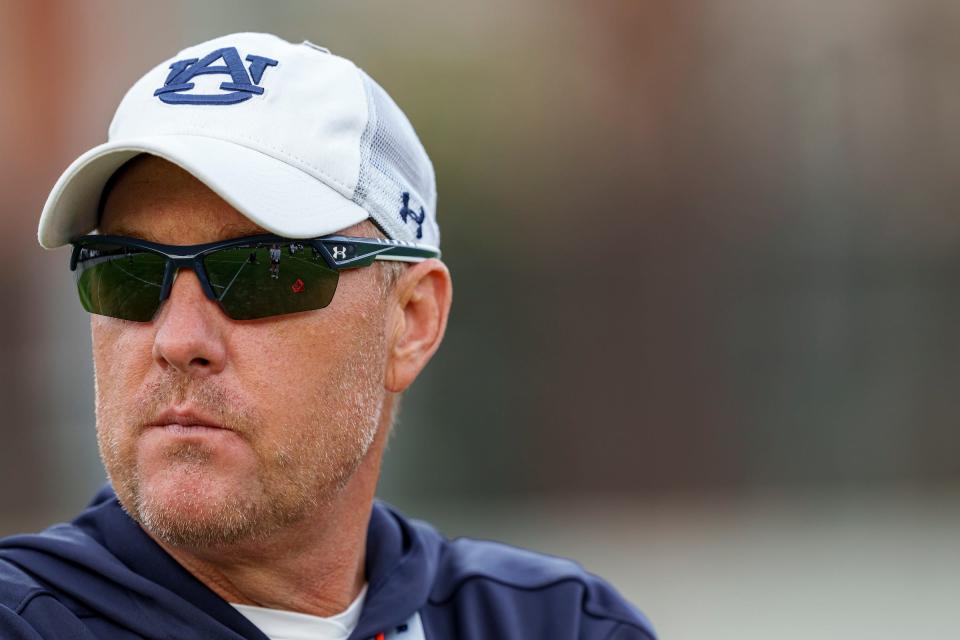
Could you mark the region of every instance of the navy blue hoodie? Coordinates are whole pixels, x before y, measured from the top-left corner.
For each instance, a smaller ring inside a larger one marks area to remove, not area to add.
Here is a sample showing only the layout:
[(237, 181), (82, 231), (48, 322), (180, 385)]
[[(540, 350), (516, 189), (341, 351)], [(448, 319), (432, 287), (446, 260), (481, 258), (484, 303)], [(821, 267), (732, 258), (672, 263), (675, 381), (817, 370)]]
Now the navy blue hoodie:
[[(426, 523), (408, 520), (383, 503), (375, 502), (369, 526), (366, 563), (368, 590), (360, 620), (351, 640), (412, 637), (411, 624), (420, 625), (427, 640), (588, 640), (654, 640), (648, 620), (604, 582), (570, 561), (529, 552), (496, 543), (465, 539), (447, 540)], [(74, 640), (146, 638), (172, 640), (268, 640), (253, 624), (170, 557), (124, 512), (108, 486), (74, 522), (51, 527), (40, 534), (15, 536), (0, 540), (0, 640)]]

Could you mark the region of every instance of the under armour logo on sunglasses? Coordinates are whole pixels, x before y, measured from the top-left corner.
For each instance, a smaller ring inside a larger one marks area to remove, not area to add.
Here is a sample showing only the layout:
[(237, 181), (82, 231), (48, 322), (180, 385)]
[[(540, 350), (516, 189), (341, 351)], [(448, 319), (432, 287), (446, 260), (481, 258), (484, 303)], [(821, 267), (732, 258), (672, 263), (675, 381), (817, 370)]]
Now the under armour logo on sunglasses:
[[(234, 104), (248, 100), (255, 94), (264, 94), (264, 88), (259, 85), (266, 68), (279, 65), (277, 60), (251, 54), (244, 59), (249, 63), (249, 68), (245, 67), (235, 46), (216, 50), (201, 59), (195, 58), (180, 60), (170, 64), (170, 72), (162, 87), (155, 90), (154, 95), (166, 104), (204, 104), (221, 105)], [(209, 74), (229, 76), (230, 80), (220, 83), (219, 89), (228, 93), (213, 94), (189, 93), (196, 86), (191, 80), (196, 76)], [(213, 65), (220, 60), (224, 61), (222, 65)]]

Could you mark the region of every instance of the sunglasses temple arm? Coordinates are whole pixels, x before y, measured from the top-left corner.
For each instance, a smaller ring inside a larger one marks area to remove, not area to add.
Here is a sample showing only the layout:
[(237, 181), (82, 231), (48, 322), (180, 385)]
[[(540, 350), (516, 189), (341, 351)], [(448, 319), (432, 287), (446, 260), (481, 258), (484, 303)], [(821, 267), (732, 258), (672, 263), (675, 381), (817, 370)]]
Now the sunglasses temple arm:
[(70, 261), (70, 271), (76, 271), (78, 262), (81, 249), (79, 245), (74, 245), (73, 248)]

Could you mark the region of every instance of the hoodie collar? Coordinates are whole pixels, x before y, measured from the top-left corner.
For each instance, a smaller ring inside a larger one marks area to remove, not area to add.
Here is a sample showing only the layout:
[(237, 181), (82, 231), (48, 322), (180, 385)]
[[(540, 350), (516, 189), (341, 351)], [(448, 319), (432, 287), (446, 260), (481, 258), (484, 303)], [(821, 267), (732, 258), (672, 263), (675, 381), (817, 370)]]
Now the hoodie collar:
[[(15, 556), (20, 564), (44, 568), (45, 580), (60, 587), (58, 575), (79, 563), (89, 565), (100, 581), (114, 583), (125, 591), (135, 584), (152, 583), (164, 589), (143, 588), (143, 595), (151, 601), (139, 607), (141, 615), (149, 611), (151, 623), (163, 622), (154, 614), (183, 616), (185, 603), (194, 611), (199, 610), (241, 638), (265, 640), (265, 636), (243, 616), (186, 570), (152, 540), (122, 508), (111, 488), (106, 485), (96, 496), (89, 507), (70, 525), (58, 525), (40, 534), (14, 537), (3, 541), (3, 554)], [(411, 522), (383, 502), (374, 501), (368, 529), (365, 564), (368, 589), (363, 610), (351, 640), (365, 640), (402, 624), (425, 605), (436, 573), (441, 539), (433, 529)], [(81, 593), (86, 585), (69, 585)], [(109, 575), (104, 575), (104, 567), (110, 567)], [(200, 621), (191, 613), (194, 622)]]
[(359, 623), (349, 640), (363, 640), (389, 630), (405, 622), (426, 604), (437, 570), (441, 539), (435, 530), (409, 520), (384, 503), (375, 500), (368, 530), (366, 557), (367, 579), (369, 584), (366, 602)]

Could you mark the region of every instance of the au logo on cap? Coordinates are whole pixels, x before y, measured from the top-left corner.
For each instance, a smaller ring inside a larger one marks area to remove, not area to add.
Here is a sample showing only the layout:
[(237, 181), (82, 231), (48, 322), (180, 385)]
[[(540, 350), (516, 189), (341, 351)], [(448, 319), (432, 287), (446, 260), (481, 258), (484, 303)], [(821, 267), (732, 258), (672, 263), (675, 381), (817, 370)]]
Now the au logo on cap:
[[(201, 59), (195, 58), (176, 61), (170, 65), (170, 72), (162, 87), (158, 88), (153, 94), (166, 104), (212, 104), (216, 105), (235, 104), (249, 99), (255, 94), (264, 94), (264, 88), (259, 85), (266, 68), (276, 66), (279, 61), (251, 54), (244, 59), (249, 63), (249, 70), (244, 64), (236, 47), (217, 49)], [(208, 74), (228, 75), (231, 80), (220, 83), (219, 89), (229, 93), (207, 94), (189, 93), (196, 85), (191, 81), (194, 77)], [(222, 65), (214, 65), (220, 60), (224, 61)]]

